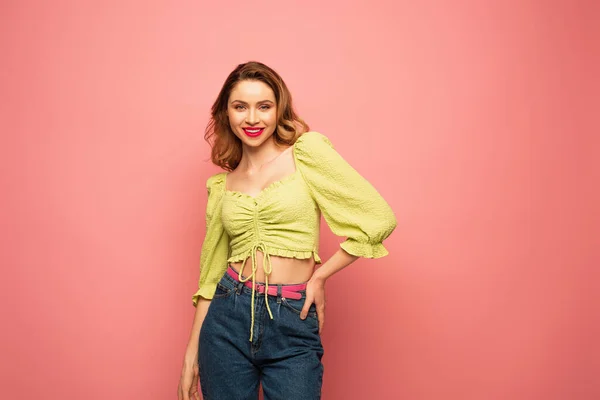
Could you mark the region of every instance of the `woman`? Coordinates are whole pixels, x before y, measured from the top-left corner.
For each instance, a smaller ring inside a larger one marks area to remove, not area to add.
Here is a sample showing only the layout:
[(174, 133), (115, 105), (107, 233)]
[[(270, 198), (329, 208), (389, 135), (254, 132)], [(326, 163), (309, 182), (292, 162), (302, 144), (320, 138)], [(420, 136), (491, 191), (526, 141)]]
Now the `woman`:
[[(206, 139), (212, 142), (212, 161), (227, 171), (215, 174), (207, 179), (206, 235), (201, 251), (199, 290), (192, 296), (196, 311), (178, 390), (180, 399), (199, 398), (197, 390), (198, 378), (205, 399), (245, 400), (258, 398), (258, 387), (262, 383), (265, 400), (320, 399), (323, 373), (321, 334), (325, 320), (325, 281), (359, 257), (378, 258), (389, 254), (381, 242), (396, 228), (396, 218), (390, 207), (375, 189), (335, 151), (331, 142), (325, 135), (309, 130), (308, 125), (294, 112), (290, 93), (281, 77), (266, 65), (254, 61), (240, 65), (229, 75), (212, 108)], [(318, 254), (320, 216), (321, 212), (334, 234), (347, 237), (336, 253), (323, 263)]]

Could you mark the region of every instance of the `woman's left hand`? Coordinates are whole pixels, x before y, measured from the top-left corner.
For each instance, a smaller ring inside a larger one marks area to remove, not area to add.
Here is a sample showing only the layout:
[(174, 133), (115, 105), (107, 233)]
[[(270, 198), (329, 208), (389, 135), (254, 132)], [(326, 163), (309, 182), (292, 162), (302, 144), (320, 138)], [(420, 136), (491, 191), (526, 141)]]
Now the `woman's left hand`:
[(325, 320), (325, 306), (326, 302), (325, 297), (325, 279), (314, 276), (307, 282), (306, 293), (306, 299), (302, 310), (300, 316), (303, 320), (307, 317), (308, 311), (312, 303), (315, 303), (319, 324), (319, 335), (322, 332)]

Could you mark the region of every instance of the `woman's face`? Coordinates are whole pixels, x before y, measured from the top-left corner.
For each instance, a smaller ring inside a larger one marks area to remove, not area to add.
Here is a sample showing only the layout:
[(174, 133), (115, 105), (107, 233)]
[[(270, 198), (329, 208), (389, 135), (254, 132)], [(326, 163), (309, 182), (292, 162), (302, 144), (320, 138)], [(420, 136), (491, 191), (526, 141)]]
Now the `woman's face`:
[(235, 85), (229, 96), (227, 112), (231, 129), (234, 133), (244, 144), (254, 147), (258, 147), (272, 136), (276, 129), (277, 119), (276, 99), (273, 91), (269, 86), (262, 82), (258, 81), (245, 80), (240, 82)]

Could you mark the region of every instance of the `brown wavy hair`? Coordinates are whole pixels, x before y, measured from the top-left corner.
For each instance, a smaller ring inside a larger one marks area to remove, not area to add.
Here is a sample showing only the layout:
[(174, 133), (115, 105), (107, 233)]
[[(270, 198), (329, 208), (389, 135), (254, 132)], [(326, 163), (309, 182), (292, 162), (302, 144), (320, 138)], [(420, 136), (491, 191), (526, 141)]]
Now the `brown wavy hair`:
[(292, 106), (292, 97), (290, 92), (280, 75), (272, 69), (264, 64), (256, 61), (251, 61), (239, 65), (230, 73), (211, 108), (211, 117), (205, 131), (204, 138), (211, 146), (211, 161), (226, 170), (231, 171), (238, 166), (242, 156), (242, 142), (231, 130), (226, 112), (228, 107), (228, 101), (231, 92), (237, 83), (246, 80), (252, 80), (264, 82), (272, 89), (275, 95), (277, 111), (277, 126), (273, 135), (277, 143), (282, 144), (293, 145), (298, 137), (311, 129), (304, 120), (297, 115)]

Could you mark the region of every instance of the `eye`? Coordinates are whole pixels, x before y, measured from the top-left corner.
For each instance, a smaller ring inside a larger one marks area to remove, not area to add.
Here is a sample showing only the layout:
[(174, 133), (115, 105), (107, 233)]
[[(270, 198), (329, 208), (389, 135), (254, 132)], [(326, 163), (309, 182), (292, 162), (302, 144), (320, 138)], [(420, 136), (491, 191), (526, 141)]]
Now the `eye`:
[[(268, 105), (262, 105), (260, 108), (260, 109), (265, 111), (270, 109), (271, 107)], [(235, 111), (236, 110), (239, 110), (245, 108), (243, 105), (238, 105), (240, 104), (234, 106)]]

